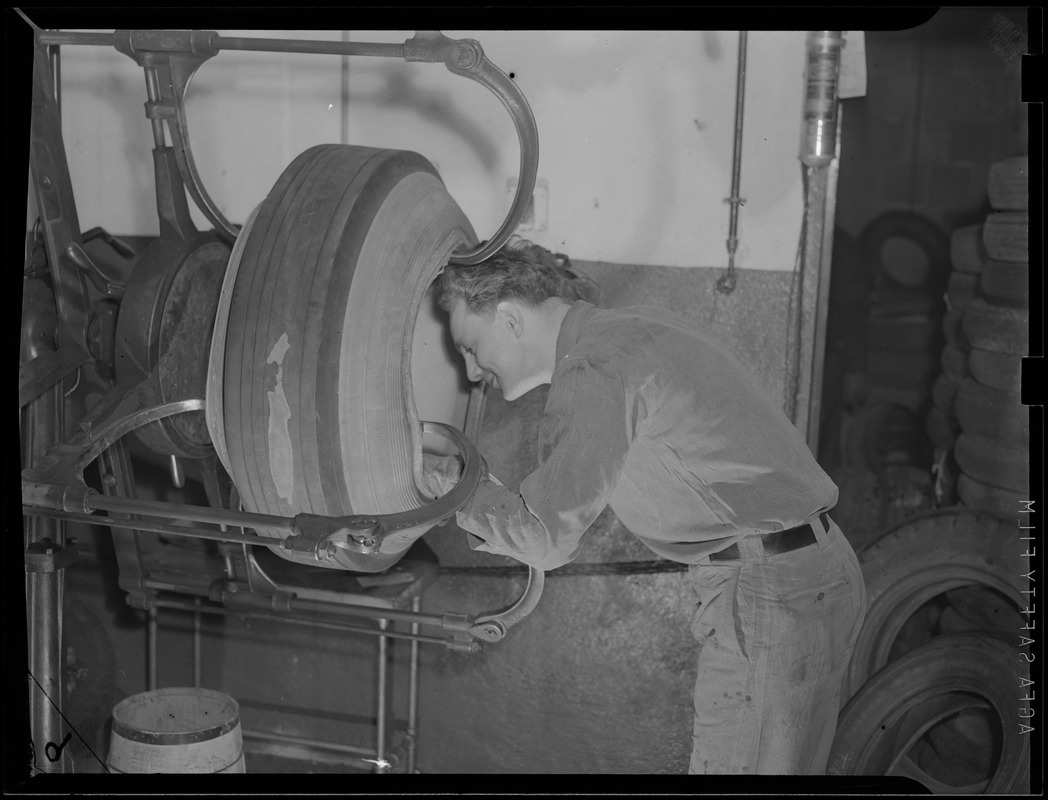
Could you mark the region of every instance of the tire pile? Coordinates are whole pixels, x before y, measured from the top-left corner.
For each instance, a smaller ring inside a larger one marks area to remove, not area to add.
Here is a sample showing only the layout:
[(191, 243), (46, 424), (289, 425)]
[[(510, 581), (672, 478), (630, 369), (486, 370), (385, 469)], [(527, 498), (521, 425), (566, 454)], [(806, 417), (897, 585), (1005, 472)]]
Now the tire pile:
[(923, 418), (931, 404), (941, 346), (941, 298), (949, 269), (949, 239), (932, 221), (910, 211), (890, 211), (874, 219), (854, 242), (841, 231), (835, 231), (834, 264), (827, 331), (827, 376), (843, 370), (843, 398), (836, 422), (829, 416), (826, 440), (833, 452), (825, 450), (819, 456), (842, 491), (837, 514), (853, 545), (858, 547), (895, 523), (934, 508), (931, 447), (923, 431)]
[(1029, 410), (1020, 401), (1021, 361), (1029, 346), (1027, 158), (1019, 157), (994, 163), (987, 182), (990, 211), (982, 223), (957, 228), (949, 238), (949, 266), (945, 279), (938, 373), (933, 377), (923, 430), (932, 445), (935, 511), (903, 520), (857, 550), (868, 592), (869, 607), (845, 681), (842, 709), (828, 769), (831, 774), (908, 775), (934, 794), (1023, 793), (1030, 792), (1030, 747), (1019, 714), (1030, 683), (1029, 666), (1020, 653), (1031, 585), (1015, 520), (1029, 494)]
[(988, 194), (992, 210), (982, 223), (957, 228), (950, 237), (951, 269), (942, 328), (945, 339), (940, 362), (941, 371), (933, 387), (933, 408), (928, 412), (925, 429), (935, 448), (936, 496), (939, 506), (956, 503), (1014, 514), (1020, 500), (1029, 498), (1029, 412), (1020, 399), (1021, 362), (1029, 347), (1028, 234), (1027, 157), (1018, 157), (994, 163), (989, 173)]
[(844, 683), (842, 708), (828, 767), (829, 775), (900, 775), (910, 777), (935, 794), (1027, 794), (1030, 784), (1030, 738), (1021, 733), (1022, 679), (1030, 680), (1028, 665), (1020, 656), (1019, 633), (1025, 623), (1023, 592), (1029, 589), (1014, 521), (986, 511), (954, 506), (909, 519), (858, 552), (868, 594), (868, 609)]

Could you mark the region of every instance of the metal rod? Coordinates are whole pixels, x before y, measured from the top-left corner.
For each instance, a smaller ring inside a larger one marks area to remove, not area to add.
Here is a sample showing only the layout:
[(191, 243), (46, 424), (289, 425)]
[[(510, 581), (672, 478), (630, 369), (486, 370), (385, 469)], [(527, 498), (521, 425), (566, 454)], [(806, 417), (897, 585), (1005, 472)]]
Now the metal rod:
[[(62, 722), (60, 712), (64, 704), (64, 665), (62, 643), (63, 608), (61, 587), (64, 582), (64, 569), (57, 569), (49, 572), (27, 572), (25, 577), (28, 666), (34, 680), (29, 681), (31, 735), (36, 754), (44, 754), (47, 743), (59, 744), (62, 740)], [(60, 385), (56, 384), (29, 405), (26, 417), (26, 454), (30, 463), (36, 462), (54, 442), (61, 440), (63, 398)], [(65, 544), (64, 526), (58, 521), (35, 518), (27, 521), (25, 546), (48, 540), (59, 549)], [(64, 756), (53, 762), (47, 757), (37, 758), (37, 765), (42, 771), (51, 773), (66, 772), (70, 766), (70, 756), (63, 750)]]
[(88, 502), (90, 509), (200, 522), (231, 525), (238, 527), (285, 527), (290, 529), (294, 522), (292, 518), (223, 509), (210, 507), (137, 500), (132, 498), (92, 495)]
[(358, 43), (310, 40), (269, 39), (246, 37), (225, 37), (219, 36), (214, 41), (216, 49), (269, 52), (309, 53), (348, 56), (356, 55), (403, 58), (405, 50), (403, 44), (382, 43)]
[[(423, 635), (416, 635), (390, 630), (383, 632), (377, 628), (360, 626), (349, 623), (308, 619), (281, 614), (279, 620), (293, 624), (343, 631), (350, 631), (385, 636), (389, 638), (408, 639), (424, 643), (448, 645), (449, 641), (445, 638)], [(204, 613), (259, 619), (273, 620), (275, 615), (219, 606), (201, 606), (200, 611)], [(195, 607), (190, 604), (164, 599), (154, 600), (156, 607), (192, 612)]]
[[(414, 774), (416, 761), (416, 744), (418, 732), (419, 678), (420, 645), (417, 639), (412, 639), (410, 645), (409, 681), (408, 714), (406, 738), (407, 752), (407, 773)], [(421, 609), (421, 597), (415, 597), (412, 601), (412, 611), (417, 614)], [(420, 631), (418, 622), (412, 622), (410, 631), (414, 636)]]
[(243, 738), (285, 743), (342, 753), (371, 757), (376, 755), (374, 749), (317, 740), (285, 733), (277, 734), (254, 730), (244, 729), (240, 732)]
[(733, 146), (733, 165), (731, 195), (731, 210), (728, 245), (730, 266), (734, 266), (734, 260), (738, 242), (737, 235), (738, 211), (742, 200), (740, 196), (741, 162), (743, 140), (744, 99), (748, 33), (742, 30), (739, 35), (739, 43), (735, 105), (735, 128)]
[(739, 38), (735, 109), (735, 123), (732, 160), (732, 181), (730, 197), (725, 200), (730, 204), (729, 235), (727, 240), (728, 262), (727, 273), (718, 280), (717, 289), (726, 295), (735, 289), (735, 259), (738, 243), (737, 229), (739, 208), (743, 201), (739, 195), (742, 157), (746, 57), (748, 33), (740, 30)]
[(195, 688), (200, 688), (202, 680), (201, 659), (201, 620), (202, 616), (199, 607), (202, 599), (198, 596), (194, 598), (194, 603), (198, 608), (193, 613), (193, 684)]
[(379, 628), (381, 632), (378, 639), (377, 672), (377, 711), (376, 734), (376, 759), (379, 763), (376, 767), (381, 770), (385, 755), (385, 751), (387, 699), (387, 670), (388, 640), (385, 634), (389, 623), (384, 619), (379, 621)]
[(60, 49), (57, 45), (49, 48), (49, 53), (54, 85), (53, 87), (56, 109), (60, 120), (61, 117), (61, 64)]
[(185, 474), (181, 463), (178, 457), (172, 454), (169, 459), (170, 471), (174, 487), (180, 489), (184, 487), (185, 483)]
[[(159, 81), (155, 67), (147, 66), (144, 70), (148, 101), (151, 105), (159, 103), (162, 98), (159, 86)], [(158, 118), (152, 118), (151, 122), (155, 145), (158, 149), (166, 147), (166, 137), (162, 120)]]
[(263, 541), (267, 538), (254, 534), (240, 534), (231, 532), (213, 531), (207, 529), (147, 521), (62, 511), (54, 509), (23, 505), (23, 512), (27, 515), (53, 518), (115, 528), (121, 530), (130, 530), (179, 535), (216, 541), (265, 545), (277, 545), (280, 540), (275, 538), (270, 541)]
[[(389, 43), (358, 43), (316, 40), (271, 39), (248, 37), (229, 37), (217, 36), (211, 42), (216, 50), (233, 50), (263, 52), (309, 53), (349, 56), (356, 55), (404, 58), (404, 45)], [(45, 45), (115, 46), (117, 42), (115, 33), (89, 33), (62, 31), (40, 31), (37, 35), (38, 41)]]
[(158, 607), (154, 605), (147, 610), (147, 690), (152, 691), (157, 688), (157, 661)]

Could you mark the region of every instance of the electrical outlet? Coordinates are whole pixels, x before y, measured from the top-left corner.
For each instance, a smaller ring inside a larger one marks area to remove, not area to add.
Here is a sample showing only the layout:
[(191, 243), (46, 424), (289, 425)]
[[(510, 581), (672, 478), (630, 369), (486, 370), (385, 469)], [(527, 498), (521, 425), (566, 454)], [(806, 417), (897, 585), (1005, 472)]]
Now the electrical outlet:
[[(543, 179), (537, 179), (533, 192), (521, 221), (515, 230), (525, 232), (537, 232), (546, 230), (548, 226), (548, 183)], [(515, 197), (518, 184), (518, 178), (512, 178), (507, 181), (507, 193), (508, 197), (507, 214), (512, 206)]]

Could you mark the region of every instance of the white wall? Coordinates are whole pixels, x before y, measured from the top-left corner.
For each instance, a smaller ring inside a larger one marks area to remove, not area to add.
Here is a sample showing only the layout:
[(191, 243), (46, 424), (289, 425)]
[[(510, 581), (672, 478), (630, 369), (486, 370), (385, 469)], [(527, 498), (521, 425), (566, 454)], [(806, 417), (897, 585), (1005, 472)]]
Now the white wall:
[[(578, 259), (630, 264), (719, 267), (726, 265), (729, 218), (738, 36), (735, 32), (444, 31), (448, 37), (479, 40), (488, 58), (517, 81), (536, 116), (540, 143), (539, 178), (549, 195), (546, 229), (527, 232), (533, 240)], [(352, 144), (417, 150), (434, 162), (481, 237), (493, 234), (507, 213), (519, 164), (519, 146), (508, 113), (490, 91), (435, 64), (357, 56), (349, 58), (345, 81), (340, 56), (223, 51), (200, 67), (186, 98), (193, 150), (209, 193), (231, 221), (242, 222), (294, 157), (312, 144), (343, 141)], [(146, 99), (143, 72), (131, 59), (109, 48), (65, 46), (62, 50), (63, 125), (82, 229), (100, 225), (119, 235), (149, 235), (157, 232), (151, 158), (152, 134), (142, 106)], [(804, 32), (749, 33), (739, 227), (738, 268), (790, 270), (794, 265), (802, 214), (801, 168), (798, 158), (803, 93)], [(222, 31), (222, 35), (403, 43), (414, 31)]]

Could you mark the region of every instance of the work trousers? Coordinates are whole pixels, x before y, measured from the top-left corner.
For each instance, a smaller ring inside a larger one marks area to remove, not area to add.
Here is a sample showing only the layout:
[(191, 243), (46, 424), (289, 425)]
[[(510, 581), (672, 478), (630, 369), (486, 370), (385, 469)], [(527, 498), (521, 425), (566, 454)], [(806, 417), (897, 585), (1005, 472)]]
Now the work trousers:
[(828, 528), (817, 518), (811, 521), (818, 543), (787, 553), (765, 556), (757, 536), (739, 541), (740, 560), (729, 562), (703, 562), (690, 566), (687, 578), (697, 597), (691, 627), (699, 646), (697, 679), (694, 695), (695, 714), (693, 751), (689, 769), (690, 774), (744, 774), (802, 775), (824, 774), (836, 729), (842, 681), (864, 617), (867, 597), (857, 556), (835, 523), (829, 520)]

